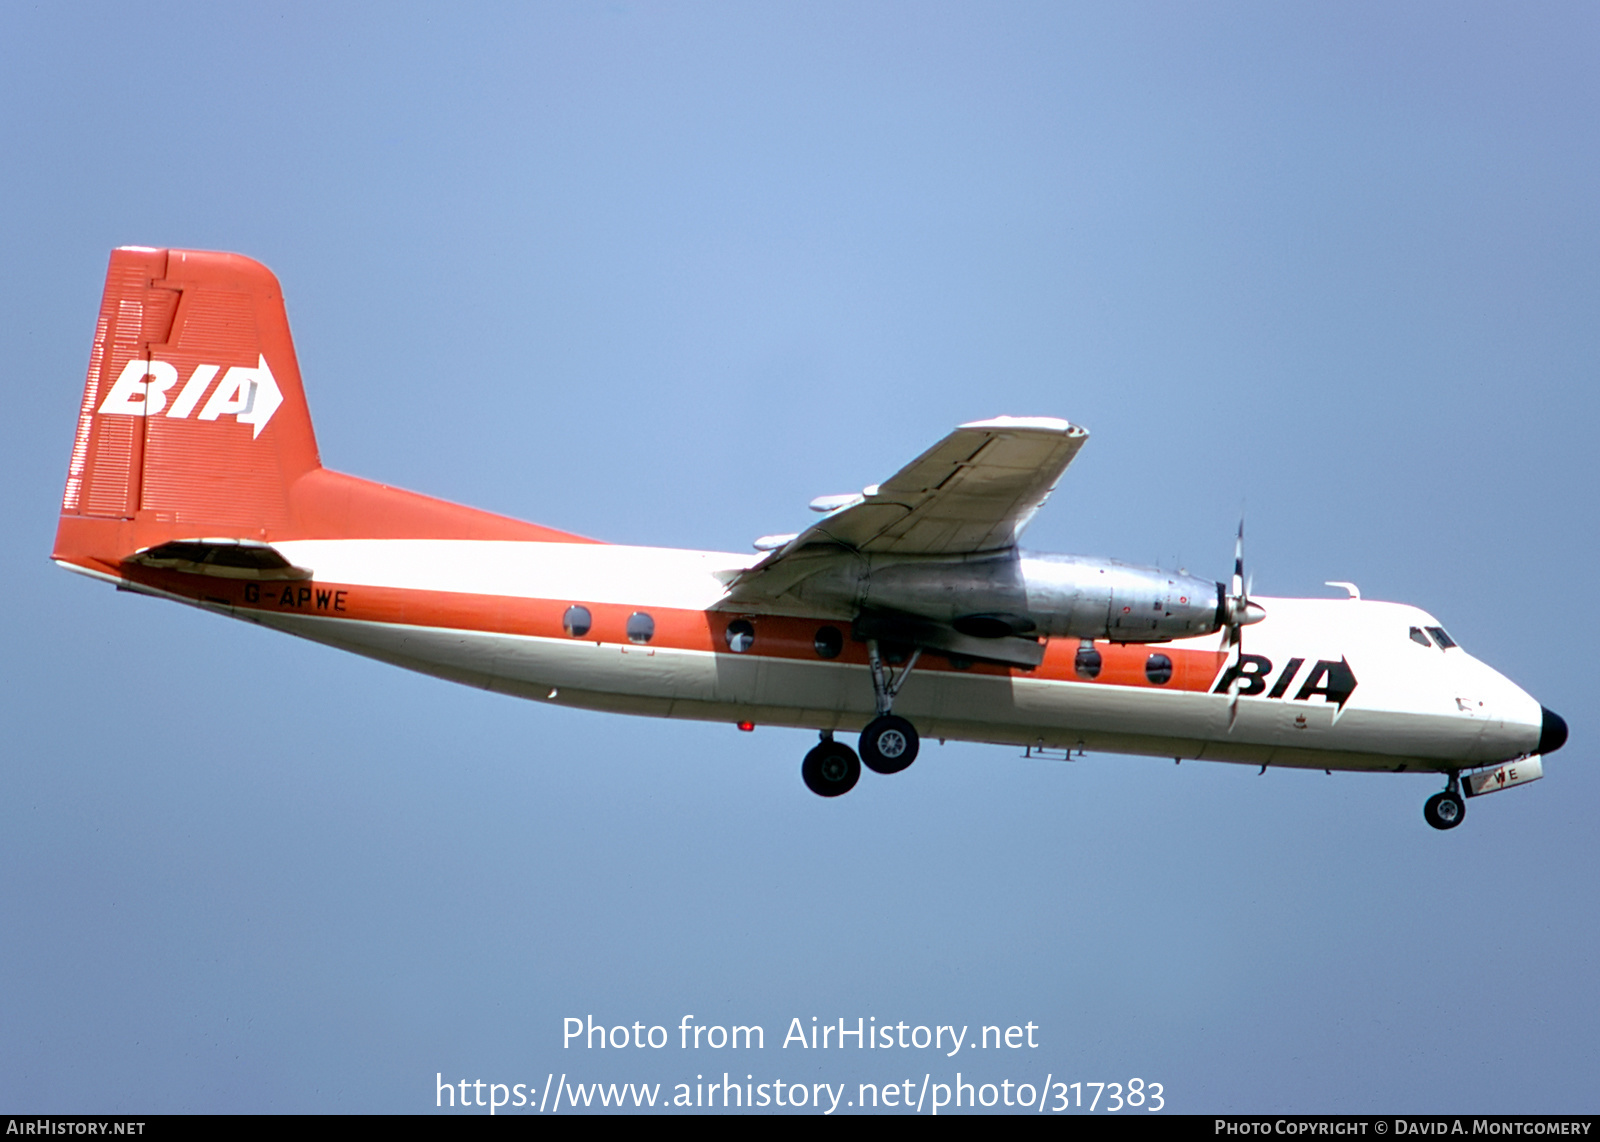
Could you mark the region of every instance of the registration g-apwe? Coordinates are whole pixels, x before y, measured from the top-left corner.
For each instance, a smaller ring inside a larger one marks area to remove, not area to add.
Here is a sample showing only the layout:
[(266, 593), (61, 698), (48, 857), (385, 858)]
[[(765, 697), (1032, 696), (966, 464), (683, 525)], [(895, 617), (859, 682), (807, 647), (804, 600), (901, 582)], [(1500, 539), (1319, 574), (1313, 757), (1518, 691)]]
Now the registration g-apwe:
[(129, 247), (112, 252), (72, 450), (53, 557), (62, 566), (140, 593), (171, 599), (447, 679), (541, 702), (619, 713), (810, 728), (821, 736), (799, 767), (806, 786), (825, 797), (850, 791), (863, 767), (891, 775), (914, 762), (923, 736), (1005, 744), (1033, 751), (1097, 750), (1282, 767), (1441, 774), (1446, 786), (1427, 801), (1424, 817), (1438, 829), (1461, 823), (1465, 797), (1530, 783), (1568, 736), (1564, 720), (1454, 642), (1438, 619), (1414, 606), (1361, 599), (1353, 585), (1326, 599), (1250, 597), (1239, 550), (1227, 584), (1102, 558), (1023, 552), (1018, 541), (1088, 437), (1064, 419), (1004, 416), (963, 424), (877, 486), (813, 501), (818, 519), (798, 534), (764, 536), (745, 554), (608, 544), (342, 474), (322, 467), (278, 281), (265, 266), (235, 254)]

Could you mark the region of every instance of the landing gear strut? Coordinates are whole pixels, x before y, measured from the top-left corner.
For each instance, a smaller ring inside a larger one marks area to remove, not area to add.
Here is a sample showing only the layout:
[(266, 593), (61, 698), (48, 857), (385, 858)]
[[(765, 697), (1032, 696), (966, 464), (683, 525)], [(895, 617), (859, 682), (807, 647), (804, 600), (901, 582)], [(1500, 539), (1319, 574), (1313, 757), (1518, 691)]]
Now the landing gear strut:
[(884, 664), (877, 639), (869, 639), (867, 643), (877, 715), (863, 730), (860, 739), (860, 759), (873, 771), (882, 774), (897, 773), (909, 767), (916, 758), (919, 748), (919, 734), (910, 722), (891, 713), (893, 701), (920, 658), (921, 648), (915, 649), (904, 667), (894, 674)]
[(891, 774), (904, 770), (915, 760), (919, 747), (919, 734), (909, 721), (890, 713), (894, 699), (920, 658), (921, 649), (914, 650), (905, 665), (896, 672), (885, 665), (876, 638), (867, 641), (877, 716), (863, 729), (860, 739), (860, 756), (846, 745), (835, 741), (830, 730), (820, 731), (821, 742), (806, 755), (802, 765), (802, 778), (809, 789), (820, 796), (835, 797), (847, 792), (857, 784), (863, 762), (876, 773)]
[(1447, 788), (1429, 798), (1424, 807), (1424, 817), (1428, 824), (1436, 829), (1443, 830), (1452, 829), (1461, 823), (1465, 814), (1464, 800), (1460, 792), (1459, 773), (1455, 771), (1450, 771)]
[(859, 779), (862, 765), (855, 752), (848, 746), (833, 740), (831, 731), (821, 731), (821, 742), (806, 755), (802, 765), (802, 778), (812, 792), (825, 797), (839, 796), (853, 788)]

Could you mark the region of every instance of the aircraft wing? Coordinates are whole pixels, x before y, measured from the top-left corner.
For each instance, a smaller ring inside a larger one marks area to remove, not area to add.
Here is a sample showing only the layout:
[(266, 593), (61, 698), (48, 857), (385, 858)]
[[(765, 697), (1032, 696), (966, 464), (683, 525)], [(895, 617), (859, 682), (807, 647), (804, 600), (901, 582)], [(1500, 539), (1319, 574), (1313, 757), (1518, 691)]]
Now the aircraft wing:
[(1057, 418), (998, 418), (964, 424), (882, 484), (867, 489), (736, 577), (721, 605), (756, 605), (774, 599), (833, 559), (861, 554), (962, 555), (1010, 549), (1036, 511), (1040, 508), (1089, 435), (1083, 429)]

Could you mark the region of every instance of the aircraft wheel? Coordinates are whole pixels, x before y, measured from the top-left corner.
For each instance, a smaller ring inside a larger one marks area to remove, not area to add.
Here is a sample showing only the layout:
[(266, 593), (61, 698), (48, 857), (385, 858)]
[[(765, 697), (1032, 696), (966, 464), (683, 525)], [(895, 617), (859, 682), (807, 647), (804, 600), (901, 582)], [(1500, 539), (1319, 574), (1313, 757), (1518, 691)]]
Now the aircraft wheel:
[(843, 744), (829, 740), (823, 742), (807, 753), (802, 765), (802, 778), (812, 792), (825, 797), (839, 796), (851, 790), (859, 780), (861, 764), (855, 752)]
[(875, 772), (882, 774), (898, 773), (910, 766), (917, 756), (919, 748), (919, 736), (911, 723), (903, 718), (890, 714), (877, 717), (863, 730), (860, 740), (860, 753), (863, 763)]
[(1457, 794), (1447, 790), (1438, 793), (1429, 798), (1425, 804), (1424, 815), (1428, 824), (1436, 829), (1445, 830), (1452, 829), (1461, 823), (1465, 814), (1464, 800)]

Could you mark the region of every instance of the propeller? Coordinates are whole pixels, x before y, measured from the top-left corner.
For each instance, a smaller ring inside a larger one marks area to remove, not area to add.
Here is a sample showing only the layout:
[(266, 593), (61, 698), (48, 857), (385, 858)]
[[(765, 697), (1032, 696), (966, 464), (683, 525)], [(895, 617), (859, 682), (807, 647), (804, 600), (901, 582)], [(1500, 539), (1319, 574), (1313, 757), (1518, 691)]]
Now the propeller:
[[(1265, 618), (1266, 611), (1250, 599), (1254, 575), (1247, 579), (1244, 574), (1243, 553), (1244, 522), (1242, 516), (1236, 538), (1235, 560), (1229, 593), (1225, 603), (1224, 628), (1224, 648), (1231, 656), (1228, 666), (1230, 670), (1242, 661), (1243, 628)], [(1242, 679), (1236, 677), (1231, 687), (1232, 695), (1230, 704), (1229, 727), (1231, 732), (1237, 718)]]

